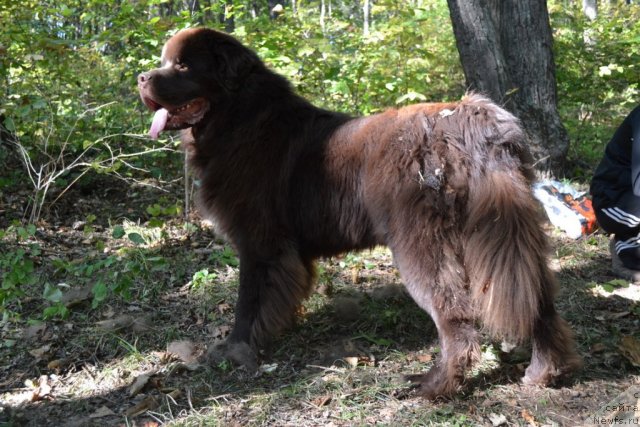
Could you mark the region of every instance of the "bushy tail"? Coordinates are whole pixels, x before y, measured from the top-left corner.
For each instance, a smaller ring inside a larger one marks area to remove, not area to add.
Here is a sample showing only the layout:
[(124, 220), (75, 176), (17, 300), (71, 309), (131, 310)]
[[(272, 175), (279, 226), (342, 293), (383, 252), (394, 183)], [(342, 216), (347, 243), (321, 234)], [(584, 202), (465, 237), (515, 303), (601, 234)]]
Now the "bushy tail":
[(516, 118), (482, 97), (473, 96), (464, 100), (461, 106), (465, 108), (474, 108), (475, 114), (468, 124), (467, 148), (476, 160), (471, 167), (468, 206), (468, 220), (465, 231), (467, 237), (464, 256), (467, 272), (472, 288), (472, 297), (479, 317), (487, 330), (494, 335), (516, 343), (531, 337), (535, 322), (539, 317), (541, 308), (552, 302), (555, 289), (555, 279), (547, 264), (548, 245), (546, 236), (541, 226), (540, 209), (532, 195), (530, 186), (532, 178), (529, 154), (525, 146), (525, 138)]
[(465, 249), (465, 263), (472, 286), (472, 295), (483, 324), (492, 334), (513, 341), (519, 342), (531, 336), (542, 302), (553, 294), (554, 278), (547, 265), (546, 257), (548, 253), (546, 238), (538, 220), (538, 208), (525, 181), (516, 179), (507, 172), (497, 171), (488, 171), (483, 182), (478, 183), (470, 200), (468, 231), (469, 239)]

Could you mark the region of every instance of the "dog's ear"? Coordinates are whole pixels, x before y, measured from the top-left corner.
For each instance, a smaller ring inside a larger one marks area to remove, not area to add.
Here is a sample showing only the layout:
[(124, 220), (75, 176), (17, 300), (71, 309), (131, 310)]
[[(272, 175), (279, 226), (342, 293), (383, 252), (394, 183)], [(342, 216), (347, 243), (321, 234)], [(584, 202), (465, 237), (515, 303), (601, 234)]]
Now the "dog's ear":
[(214, 61), (212, 70), (217, 80), (222, 87), (230, 91), (237, 91), (244, 84), (245, 80), (255, 67), (259, 66), (261, 62), (255, 53), (241, 44), (237, 41), (229, 36), (222, 38), (216, 38), (211, 40), (209, 44), (209, 50)]

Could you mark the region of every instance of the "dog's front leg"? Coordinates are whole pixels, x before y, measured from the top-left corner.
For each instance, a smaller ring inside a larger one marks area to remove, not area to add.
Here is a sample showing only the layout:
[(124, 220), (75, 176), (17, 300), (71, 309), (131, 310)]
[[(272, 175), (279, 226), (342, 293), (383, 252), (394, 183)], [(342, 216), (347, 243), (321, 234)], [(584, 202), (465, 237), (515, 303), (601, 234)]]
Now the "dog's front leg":
[(240, 254), (240, 288), (236, 307), (234, 328), (226, 342), (216, 345), (209, 353), (210, 362), (216, 363), (223, 358), (251, 369), (257, 368), (257, 355), (259, 350), (267, 345), (273, 335), (281, 331), (292, 323), (296, 310), (302, 301), (310, 292), (314, 276), (314, 268), (311, 260), (303, 260), (291, 245), (287, 245), (270, 252), (269, 256), (256, 256), (253, 252)]

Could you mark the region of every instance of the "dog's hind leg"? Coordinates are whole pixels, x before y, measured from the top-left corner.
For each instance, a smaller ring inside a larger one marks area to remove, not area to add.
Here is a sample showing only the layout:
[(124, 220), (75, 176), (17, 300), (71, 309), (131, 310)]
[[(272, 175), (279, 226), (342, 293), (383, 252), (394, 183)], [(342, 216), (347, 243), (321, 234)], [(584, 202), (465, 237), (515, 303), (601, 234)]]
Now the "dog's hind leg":
[(407, 378), (418, 386), (418, 393), (428, 399), (434, 399), (448, 397), (457, 392), (464, 379), (466, 370), (479, 358), (480, 353), (478, 341), (478, 334), (471, 321), (464, 319), (446, 319), (440, 318), (436, 323), (441, 347), (441, 351), (434, 365), (426, 374), (411, 375)]
[(578, 369), (582, 366), (582, 361), (575, 349), (573, 333), (566, 321), (561, 318), (554, 308), (553, 302), (550, 298), (542, 304), (539, 318), (535, 321), (532, 340), (532, 355), (531, 362), (525, 372), (524, 383), (543, 386), (552, 383), (555, 379)]
[(480, 357), (479, 334), (474, 325), (474, 315), (467, 288), (464, 270), (454, 249), (446, 245), (434, 245), (429, 248), (429, 254), (420, 253), (394, 252), (398, 267), (410, 293), (417, 304), (431, 316), (437, 328), (440, 345), (440, 353), (433, 367), (425, 374), (409, 376), (409, 380), (418, 385), (418, 393), (429, 399), (452, 396), (463, 382), (466, 370)]

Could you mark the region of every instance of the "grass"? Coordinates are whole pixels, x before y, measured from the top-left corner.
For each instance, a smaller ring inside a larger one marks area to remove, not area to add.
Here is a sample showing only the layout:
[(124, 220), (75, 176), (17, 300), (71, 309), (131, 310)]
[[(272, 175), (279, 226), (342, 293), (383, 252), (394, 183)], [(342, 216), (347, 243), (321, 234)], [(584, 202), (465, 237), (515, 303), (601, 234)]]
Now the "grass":
[[(500, 343), (483, 342), (483, 359), (470, 374), (460, 394), (447, 402), (426, 402), (413, 395), (403, 375), (427, 372), (439, 352), (434, 323), (406, 295), (388, 250), (381, 248), (320, 261), (317, 291), (306, 301), (295, 326), (273, 342), (259, 376), (224, 362), (213, 366), (195, 363), (188, 357), (202, 355), (212, 340), (224, 339), (232, 326), (238, 279), (238, 259), (209, 229), (194, 218), (186, 229), (181, 220), (165, 219), (162, 228), (149, 228), (143, 221), (103, 221), (98, 214), (90, 229), (40, 223), (36, 232), (28, 236), (29, 244), (38, 244), (39, 254), (32, 254), (35, 278), (25, 298), (7, 304), (15, 316), (2, 323), (0, 357), (0, 425), (171, 425), (175, 426), (226, 425), (257, 426), (393, 425), (440, 426), (493, 425), (503, 421), (509, 425), (576, 425), (582, 423), (620, 393), (640, 381), (636, 368), (620, 345), (624, 337), (637, 337), (640, 320), (640, 286), (622, 286), (609, 270), (608, 237), (599, 234), (577, 241), (569, 240), (555, 230), (548, 229), (553, 244), (552, 263), (561, 285), (557, 306), (574, 328), (586, 368), (571, 381), (556, 388), (525, 387), (518, 382), (528, 362), (528, 348), (519, 348), (507, 354), (500, 351)], [(110, 292), (96, 304), (92, 296), (69, 304), (67, 317), (42, 318), (42, 311), (53, 302), (42, 297), (42, 284), (47, 281), (64, 295), (74, 289), (93, 285), (94, 277), (102, 277)], [(188, 342), (187, 356), (166, 351), (177, 342)], [(2, 239), (3, 248), (10, 251), (26, 245), (14, 239)], [(133, 395), (131, 387), (144, 373), (151, 378)], [(145, 239), (140, 244), (126, 237), (135, 232)], [(114, 226), (123, 226), (125, 234), (114, 238)], [(110, 286), (125, 278), (123, 287)]]

